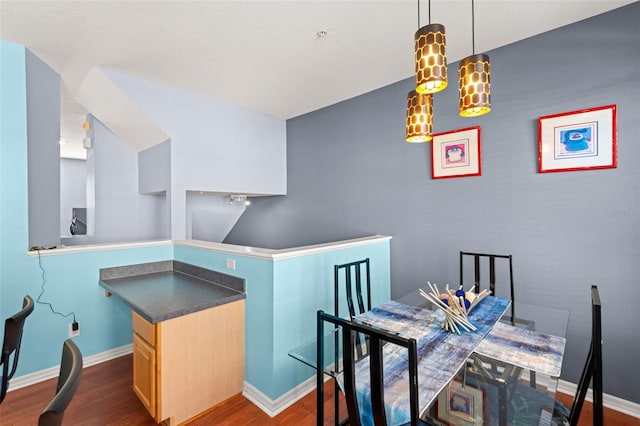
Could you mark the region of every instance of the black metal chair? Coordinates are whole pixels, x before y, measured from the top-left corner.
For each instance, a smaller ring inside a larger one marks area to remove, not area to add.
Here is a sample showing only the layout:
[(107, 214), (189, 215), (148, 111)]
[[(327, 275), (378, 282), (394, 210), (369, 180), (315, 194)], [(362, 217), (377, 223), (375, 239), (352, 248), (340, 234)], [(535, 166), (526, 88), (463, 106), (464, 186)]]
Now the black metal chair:
[[(0, 393), (0, 403), (4, 400), (9, 385), (9, 381), (13, 376), (17, 368), (25, 320), (32, 312), (34, 308), (34, 301), (30, 296), (26, 295), (23, 300), (23, 307), (19, 312), (10, 317), (5, 320), (4, 336), (3, 341), (2, 352), (0, 356), (0, 364), (2, 367), (2, 373)], [(13, 354), (13, 361), (10, 360)], [(11, 363), (11, 370), (8, 369)]]
[[(325, 323), (332, 324), (341, 336), (344, 391), (350, 426), (361, 426), (360, 412), (356, 395), (356, 363), (359, 359), (357, 352), (357, 341), (356, 336), (360, 334), (366, 336), (369, 343), (369, 363), (370, 367), (372, 416), (376, 425), (387, 425), (384, 403), (384, 377), (382, 348), (385, 343), (394, 344), (407, 348), (408, 354), (409, 376), (409, 386), (407, 390), (409, 398), (410, 414), (412, 426), (420, 424), (418, 398), (417, 344), (415, 339), (407, 339), (380, 329), (374, 328), (318, 311), (317, 316), (317, 358), (319, 367), (324, 365), (324, 349), (323, 340)], [(317, 425), (324, 425), (324, 372), (321, 367), (317, 369)]]
[(60, 369), (55, 396), (39, 417), (38, 426), (60, 426), (66, 409), (75, 393), (77, 389), (83, 366), (82, 354), (77, 346), (70, 338), (64, 341)]
[[(334, 266), (334, 315), (340, 316), (339, 308), (340, 294), (340, 279), (342, 276), (345, 289), (346, 300), (350, 319), (371, 309), (371, 292), (370, 269), (370, 259), (365, 259)], [(366, 289), (366, 306), (364, 302), (362, 283), (364, 274)], [(356, 312), (354, 300), (354, 292), (355, 294), (355, 302), (357, 302), (358, 312)]]
[[(353, 319), (357, 314), (361, 314), (371, 309), (371, 291), (370, 268), (370, 258), (363, 259), (343, 264), (334, 265), (334, 315), (340, 318), (341, 295), (344, 294), (345, 299), (348, 311), (348, 318)], [(360, 336), (356, 335), (356, 347), (360, 357), (367, 353), (366, 344), (364, 350), (360, 340)], [(334, 396), (335, 423), (339, 424), (340, 411), (338, 398)], [(334, 384), (334, 395), (338, 395), (339, 387), (336, 381)], [(334, 362), (338, 363), (338, 354), (336, 350)], [(335, 348), (338, 348), (338, 341), (336, 335)], [(363, 296), (363, 276), (365, 287)], [(366, 295), (366, 305), (364, 298)], [(344, 286), (344, 290), (340, 289)], [(356, 305), (358, 309), (356, 312)]]
[(573, 426), (577, 425), (589, 386), (592, 385), (593, 401), (593, 425), (603, 425), (603, 377), (601, 313), (601, 304), (598, 287), (593, 285), (591, 289), (592, 325), (590, 348), (570, 411), (563, 405), (556, 401), (554, 416), (563, 419), (564, 423)]
[(487, 259), (489, 268), (489, 276), (488, 288), (494, 296), (496, 293), (496, 259), (503, 259), (507, 264), (509, 271), (508, 283), (509, 283), (511, 306), (511, 322), (515, 323), (515, 299), (513, 273), (513, 268), (512, 255), (491, 254), (460, 251), (460, 283), (466, 291), (469, 284), (464, 278), (465, 265), (464, 258), (472, 258), (474, 266), (474, 292), (477, 293), (483, 289), (482, 280), (481, 259)]

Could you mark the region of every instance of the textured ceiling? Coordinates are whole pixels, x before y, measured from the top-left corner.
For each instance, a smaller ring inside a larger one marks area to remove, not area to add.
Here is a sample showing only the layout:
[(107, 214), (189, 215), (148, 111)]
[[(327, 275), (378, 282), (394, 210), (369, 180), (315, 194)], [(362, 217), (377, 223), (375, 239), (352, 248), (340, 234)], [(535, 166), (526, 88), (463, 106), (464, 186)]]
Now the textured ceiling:
[[(80, 83), (93, 66), (106, 67), (169, 86), (204, 95), (284, 119), (303, 114), (410, 77), (413, 72), (413, 35), (418, 27), (418, 2), (414, 0), (305, 1), (141, 1), (50, 1), (0, 0), (0, 38), (24, 45), (62, 76), (61, 138), (69, 143), (60, 147), (64, 156), (81, 157), (82, 124), (87, 111), (75, 101)], [(480, 53), (634, 2), (627, 0), (581, 1), (577, 0), (475, 0), (475, 52)], [(450, 63), (471, 54), (471, 0), (432, 0), (431, 21), (445, 25), (447, 33), (447, 54)], [(428, 0), (420, 1), (421, 26), (429, 22)], [(326, 31), (326, 37), (318, 37), (318, 31)]]

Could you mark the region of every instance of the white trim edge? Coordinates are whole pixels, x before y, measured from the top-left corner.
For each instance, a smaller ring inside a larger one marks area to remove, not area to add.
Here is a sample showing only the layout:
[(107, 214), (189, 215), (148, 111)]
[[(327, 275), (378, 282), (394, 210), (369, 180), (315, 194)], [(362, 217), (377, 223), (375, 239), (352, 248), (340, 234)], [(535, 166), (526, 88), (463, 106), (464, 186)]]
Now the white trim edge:
[(173, 244), (177, 246), (191, 247), (224, 253), (269, 260), (273, 261), (286, 259), (331, 251), (389, 241), (392, 236), (374, 235), (364, 237), (341, 241), (304, 246), (284, 249), (269, 249), (261, 248), (195, 240), (174, 240)]
[[(638, 418), (640, 418), (640, 404), (635, 403), (612, 395), (604, 394), (603, 397), (603, 405), (608, 408), (621, 413)], [(558, 385), (557, 392), (570, 395), (572, 396), (576, 394), (577, 389), (577, 385), (563, 380), (559, 380)], [(593, 390), (589, 389), (585, 399), (590, 402), (593, 402), (592, 391)]]
[[(12, 391), (44, 381), (53, 378), (58, 377), (60, 366), (56, 366), (18, 377), (13, 378), (10, 382), (8, 392)], [(132, 344), (130, 344), (85, 357), (83, 357), (83, 368), (85, 368), (107, 361), (132, 353)]]
[(244, 382), (243, 396), (257, 406), (270, 417), (274, 417), (305, 396), (316, 388), (316, 377), (313, 376), (279, 397), (275, 400), (272, 400), (248, 382)]

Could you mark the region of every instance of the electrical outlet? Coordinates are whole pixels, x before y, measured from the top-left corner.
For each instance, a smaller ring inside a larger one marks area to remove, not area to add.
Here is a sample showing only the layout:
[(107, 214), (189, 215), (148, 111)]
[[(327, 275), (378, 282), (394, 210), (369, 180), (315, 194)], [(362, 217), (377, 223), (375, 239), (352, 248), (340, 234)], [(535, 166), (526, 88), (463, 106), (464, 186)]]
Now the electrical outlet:
[(69, 338), (80, 336), (80, 327), (78, 322), (74, 322), (69, 324)]

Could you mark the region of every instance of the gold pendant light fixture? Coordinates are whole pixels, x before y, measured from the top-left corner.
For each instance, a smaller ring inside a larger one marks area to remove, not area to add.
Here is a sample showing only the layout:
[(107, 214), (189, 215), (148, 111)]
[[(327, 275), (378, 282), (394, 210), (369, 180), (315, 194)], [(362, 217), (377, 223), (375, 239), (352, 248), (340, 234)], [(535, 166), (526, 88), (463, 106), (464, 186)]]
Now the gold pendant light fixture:
[(433, 117), (433, 110), (432, 95), (418, 93), (415, 89), (408, 93), (407, 101), (406, 120), (406, 141), (410, 143), (417, 143), (432, 141)]
[(418, 0), (418, 29), (415, 34), (414, 43), (416, 89), (409, 92), (407, 97), (406, 124), (406, 141), (412, 143), (428, 142), (432, 140), (433, 118), (433, 102), (431, 94), (444, 90), (447, 86), (446, 43), (444, 26), (440, 24), (431, 24), (430, 1), (429, 2), (429, 24), (423, 27), (420, 26), (420, 0)]
[(490, 63), (489, 56), (485, 54), (475, 54), (474, 0), (471, 0), (472, 6), (472, 55), (465, 58), (460, 62), (458, 70), (459, 90), (459, 114), (463, 117), (473, 117), (487, 114), (491, 109), (490, 82)]
[[(430, 10), (430, 0), (429, 1), (429, 24), (417, 30), (414, 37), (415, 57), (416, 92), (420, 93), (425, 93), (432, 94), (444, 90), (448, 84), (447, 78), (446, 45), (445, 28), (442, 24), (431, 23)], [(418, 1), (418, 16), (419, 14), (419, 0)]]

